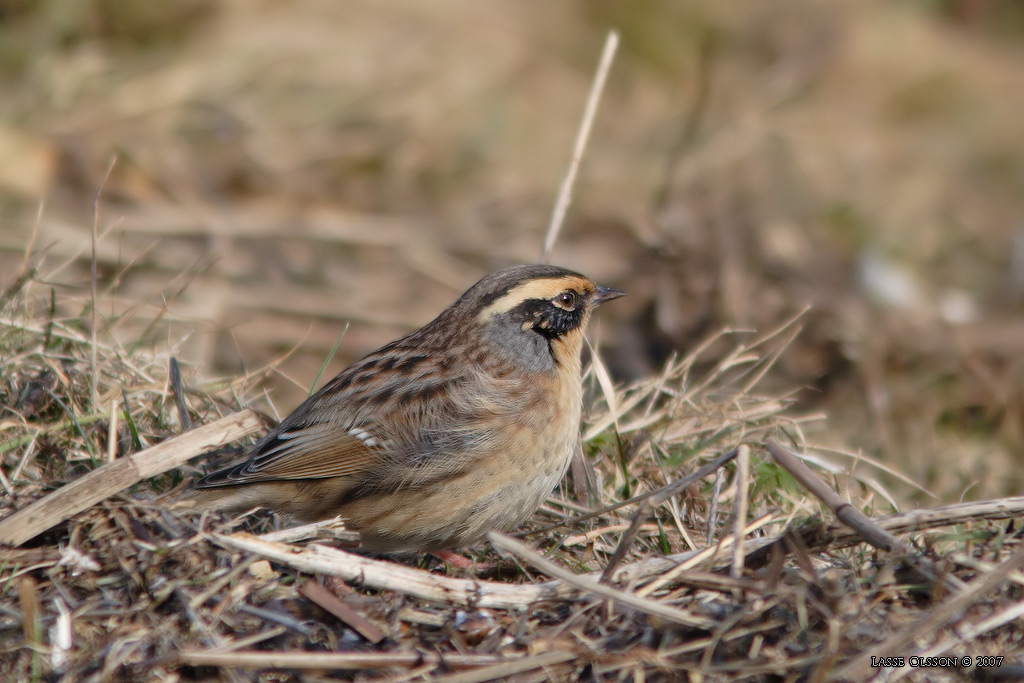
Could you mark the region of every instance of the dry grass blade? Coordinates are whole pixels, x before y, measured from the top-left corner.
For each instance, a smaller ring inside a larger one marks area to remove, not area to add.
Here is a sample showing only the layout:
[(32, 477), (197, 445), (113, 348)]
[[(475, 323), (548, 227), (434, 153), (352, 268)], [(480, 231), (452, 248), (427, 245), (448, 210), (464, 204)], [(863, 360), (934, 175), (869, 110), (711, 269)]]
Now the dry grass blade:
[(262, 534), (258, 537), (262, 540), (270, 542), (291, 543), (317, 538), (326, 539), (331, 538), (353, 543), (358, 543), (360, 539), (359, 532), (345, 530), (344, 521), (338, 518), (331, 519), (282, 529)]
[[(1024, 236), (1020, 187), (1024, 53), (1007, 48), (1024, 28), (1008, 2), (854, 3), (503, 3), (329, 3), (184, 2), (135, 4), (117, 1), (81, 3), (54, 24), (54, 2), (6, 2), (0, 30), (0, 73), (32, 76), (6, 79), (0, 128), (0, 192), (4, 215), (0, 265), (0, 519), (111, 461), (129, 482), (130, 454), (258, 402), (289, 412), (325, 374), (427, 321), (485, 269), (538, 257), (558, 261), (631, 293), (599, 316), (606, 350), (587, 377), (581, 459), (574, 462), (575, 497), (566, 486), (524, 526), (534, 550), (588, 590), (497, 559), (487, 543), (465, 549), (487, 582), (422, 558), (369, 565), (326, 547), (354, 535), (333, 522), (293, 530), (267, 511), (231, 518), (160, 506), (159, 493), (188, 486), (196, 460), (92, 506), (18, 548), (0, 547), (0, 681), (357, 680), (824, 680), (863, 653), (1007, 655), (993, 675), (1021, 679), (1021, 570), (943, 623), (944, 588), (840, 522), (763, 449), (752, 445), (749, 465), (684, 483), (681, 478), (739, 445), (777, 439), (869, 521), (934, 561), (941, 574), (974, 587), (1020, 547), (1024, 500), (1009, 498), (875, 517), (921, 505), (1024, 493), (1024, 382)], [(603, 572), (607, 587), (715, 620), (705, 639), (688, 627), (591, 593)], [(376, 645), (298, 591), (312, 579), (388, 635)], [(279, 562), (209, 539), (238, 531), (295, 544), (275, 547)], [(982, 674), (978, 671), (914, 670), (908, 680)], [(609, 26), (622, 26), (622, 53), (612, 58), (613, 35), (596, 65)], [(891, 640), (925, 617), (912, 644)], [(354, 324), (332, 360), (341, 321)], [(910, 284), (909, 298), (893, 297), (893, 280)], [(172, 356), (180, 361), (184, 383), (166, 372)], [(353, 575), (349, 594), (331, 573)], [(110, 169), (111, 149), (131, 150)], [(904, 672), (865, 670), (878, 679)]]
[(750, 449), (746, 444), (742, 444), (738, 447), (737, 468), (737, 478), (738, 482), (734, 518), (734, 541), (732, 561), (730, 568), (730, 573), (733, 578), (738, 578), (742, 576), (744, 567), (744, 536), (743, 531), (747, 523), (749, 479), (750, 459)]
[[(935, 494), (930, 491), (917, 481), (892, 466), (859, 452), (855, 453), (837, 449), (829, 449), (817, 448), (816, 451), (833, 453), (851, 461), (850, 465), (843, 468), (856, 473), (860, 465), (864, 464), (898, 480), (919, 491), (932, 499), (936, 498)], [(805, 460), (831, 471), (839, 471), (835, 465), (812, 452), (802, 454)], [(879, 491), (889, 499), (891, 495), (886, 491)]]
[(598, 510), (576, 516), (566, 521), (540, 529), (531, 533), (540, 533), (563, 527), (572, 527), (580, 523), (606, 514), (630, 505), (652, 498), (655, 504), (659, 504), (679, 493), (694, 483), (716, 471), (735, 457), (738, 452), (734, 449), (703, 465), (694, 472), (680, 479), (655, 490), (640, 494), (629, 499), (605, 506)]
[[(1016, 519), (1024, 513), (1024, 498), (1011, 498), (992, 501), (971, 502), (911, 511), (873, 519), (872, 523), (892, 534), (902, 534), (929, 530), (981, 521), (995, 521)], [(860, 532), (841, 524), (824, 526), (817, 523), (809, 523), (798, 529), (801, 541), (810, 552), (836, 551), (862, 544), (865, 539)], [(768, 562), (774, 546), (784, 542), (787, 531), (777, 535), (748, 542), (747, 564), (754, 566), (762, 566)], [(955, 554), (950, 558), (974, 568), (984, 567), (987, 572), (990, 568), (987, 563), (979, 564), (977, 560), (964, 558), (960, 555)]]
[[(722, 538), (719, 542), (701, 550), (665, 558), (665, 562), (651, 562), (624, 567), (616, 578), (621, 581), (634, 581), (651, 576), (657, 577), (637, 591), (637, 594), (643, 596), (649, 595), (670, 584), (683, 573), (695, 567), (714, 562), (718, 558), (724, 556), (735, 540), (736, 535), (730, 535)], [(747, 525), (739, 536), (745, 537), (771, 523), (777, 521), (772, 515), (765, 515)]]
[(685, 626), (708, 629), (713, 628), (713, 621), (664, 604), (604, 585), (590, 576), (577, 575), (547, 560), (524, 544), (503, 534), (490, 532), (487, 539), (496, 547), (510, 553), (544, 573), (579, 589), (614, 601), (623, 605)]
[(118, 407), (118, 398), (114, 397), (111, 401), (110, 410), (108, 419), (107, 442), (107, 463), (116, 461), (118, 442), (117, 437), (119, 420)]
[(375, 652), (353, 653), (329, 653), (314, 651), (289, 651), (277, 653), (262, 651), (197, 651), (185, 650), (178, 656), (181, 663), (196, 666), (217, 666), (222, 667), (290, 669), (303, 670), (356, 670), (414, 666), (424, 663), (460, 668), (485, 666), (503, 662), (529, 658), (508, 658), (495, 655), (451, 654), (442, 656), (424, 652)]
[[(1012, 497), (989, 501), (979, 501), (947, 505), (898, 513), (874, 519), (873, 523), (893, 534), (909, 533), (973, 522), (984, 521), (1010, 520), (1024, 515), (1024, 497)], [(852, 546), (862, 541), (863, 537), (860, 533), (849, 528), (829, 525), (823, 532), (830, 540), (830, 547), (837, 548)], [(823, 546), (813, 539), (808, 546), (820, 550)]]
[(211, 535), (211, 540), (221, 545), (259, 555), (302, 571), (333, 576), (362, 585), (382, 590), (389, 590), (442, 604), (507, 609), (522, 608), (539, 601), (570, 597), (574, 591), (555, 582), (533, 585), (522, 585), (447, 577), (386, 561), (373, 559), (336, 549), (317, 545), (301, 548), (280, 543), (268, 542), (247, 534)]
[(183, 431), (189, 430), (192, 425), (189, 415), (182, 380), (180, 368), (176, 358), (171, 357), (169, 363), (169, 382), (174, 396), (179, 418)]
[(828, 506), (837, 519), (858, 532), (871, 544), (884, 550), (909, 554), (913, 552), (909, 546), (871, 521), (868, 517), (852, 506), (808, 468), (795, 453), (791, 452), (774, 439), (769, 439), (766, 444), (768, 450), (776, 460), (806, 488)]
[(502, 680), (507, 680), (514, 675), (552, 666), (576, 659), (577, 655), (570, 652), (546, 652), (546, 653), (525, 657), (477, 669), (436, 678), (437, 683), (483, 683), (487, 681)]
[(0, 309), (11, 299), (15, 296), (36, 276), (37, 272), (35, 268), (28, 268), (17, 274), (11, 282), (5, 284), (5, 287), (0, 292)]
[(616, 31), (609, 30), (574, 145), (572, 157), (554, 208), (546, 236), (540, 262), (547, 263), (561, 227), (571, 199), (572, 190), (580, 162), (583, 156), (607, 77), (619, 43), (619, 37)]
[(629, 526), (621, 538), (618, 546), (602, 572), (600, 579), (600, 583), (608, 583), (616, 568), (623, 559), (636, 538), (641, 526), (650, 512), (652, 507), (650, 497), (642, 501)]
[(871, 656), (882, 657), (904, 655), (914, 642), (923, 635), (934, 632), (962, 614), (970, 606), (979, 600), (984, 595), (1007, 581), (1010, 575), (1024, 567), (1024, 547), (1018, 547), (1009, 558), (991, 571), (972, 582), (967, 588), (924, 615), (907, 628), (901, 630), (868, 652), (862, 654), (846, 664), (834, 674), (833, 680), (862, 679), (871, 672)]
[[(921, 652), (919, 656), (924, 658), (941, 656), (967, 643), (971, 643), (987, 633), (1010, 626), (1013, 622), (1024, 618), (1024, 600), (1017, 602), (998, 612), (976, 622), (958, 624), (956, 637), (946, 638)], [(916, 668), (907, 666), (897, 670), (891, 680), (898, 680), (913, 672)], [(1017, 667), (1017, 673), (1001, 672), (1006, 674), (1005, 680), (1020, 679), (1020, 673), (1024, 667)]]
[(594, 347), (590, 344), (589, 340), (585, 340), (590, 351), (592, 360), (591, 363), (591, 368), (597, 379), (614, 425), (616, 424), (621, 414), (617, 395), (614, 384), (608, 371)]
[(914, 551), (910, 546), (887, 531), (843, 499), (803, 463), (796, 454), (791, 452), (774, 439), (768, 439), (767, 447), (772, 456), (804, 486), (827, 505), (837, 519), (858, 533), (866, 540), (876, 547), (900, 554), (913, 563), (924, 579), (932, 583), (941, 582), (951, 591), (958, 591), (964, 587), (962, 582), (954, 576), (949, 576), (937, 570), (931, 561)]
[(30, 576), (22, 576), (18, 583), (18, 600), (21, 613), (22, 630), (27, 642), (34, 644), (39, 643), (41, 639), (40, 608), (37, 592), (37, 582)]
[(117, 160), (116, 154), (111, 159), (95, 193), (93, 200), (93, 221), (91, 237), (90, 279), (91, 295), (91, 320), (90, 331), (92, 344), (90, 352), (91, 382), (91, 402), (94, 412), (99, 410), (98, 330), (98, 303), (97, 243), (99, 236), (100, 201), (103, 189), (115, 167)]
[(19, 545), (87, 508), (144, 479), (155, 476), (183, 464), (192, 458), (250, 435), (263, 428), (263, 423), (255, 412), (247, 409), (163, 442), (146, 450), (104, 465), (0, 521), (0, 543)]
[(350, 626), (368, 641), (374, 644), (378, 644), (387, 637), (386, 633), (351, 607), (340, 600), (332, 593), (319, 584), (313, 581), (306, 581), (298, 589), (300, 593)]
[(25, 245), (24, 255), (12, 282), (4, 283), (4, 288), (0, 290), (0, 310), (30, 282), (37, 273), (37, 267), (32, 265), (34, 246), (38, 235), (39, 225), (44, 212), (45, 200), (41, 200), (38, 205), (33, 226)]

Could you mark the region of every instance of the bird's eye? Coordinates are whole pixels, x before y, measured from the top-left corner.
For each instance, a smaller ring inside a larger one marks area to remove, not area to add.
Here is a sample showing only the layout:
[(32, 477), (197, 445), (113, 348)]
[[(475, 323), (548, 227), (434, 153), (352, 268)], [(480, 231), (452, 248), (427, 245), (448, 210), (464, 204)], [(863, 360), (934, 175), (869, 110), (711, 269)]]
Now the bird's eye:
[(567, 290), (558, 295), (556, 298), (557, 303), (562, 307), (566, 309), (571, 310), (575, 308), (577, 301), (577, 296), (575, 292), (571, 290)]

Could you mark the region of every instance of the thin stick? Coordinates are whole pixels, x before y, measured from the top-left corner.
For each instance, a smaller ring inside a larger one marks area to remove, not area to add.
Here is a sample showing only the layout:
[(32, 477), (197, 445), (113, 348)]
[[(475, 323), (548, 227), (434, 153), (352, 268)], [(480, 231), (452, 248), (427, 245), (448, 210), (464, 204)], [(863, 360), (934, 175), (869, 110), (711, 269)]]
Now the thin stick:
[(918, 571), (930, 582), (941, 582), (952, 592), (956, 592), (964, 588), (964, 583), (954, 576), (946, 574), (934, 566), (930, 560), (916, 552), (911, 546), (883, 528), (845, 500), (810, 469), (797, 454), (791, 451), (774, 439), (767, 439), (766, 447), (775, 460), (809, 491), (827, 505), (838, 520), (861, 535), (868, 543), (882, 550), (898, 553), (913, 562)]
[(318, 544), (311, 544), (302, 548), (282, 543), (268, 542), (244, 532), (230, 535), (211, 535), (210, 539), (218, 545), (256, 554), (301, 571), (338, 577), (345, 581), (380, 590), (392, 591), (441, 604), (500, 609), (522, 609), (537, 601), (571, 598), (575, 591), (557, 582), (519, 585), (500, 582), (442, 576), (389, 561), (375, 559)]
[(341, 342), (349, 329), (350, 323), (346, 322), (341, 332), (323, 361), (308, 390), (307, 397), (312, 396), (315, 392), (323, 374), (334, 357)]
[(0, 521), (0, 543), (19, 545), (76, 514), (143, 479), (157, 475), (182, 464), (194, 457), (261, 430), (264, 426), (258, 415), (250, 409), (246, 409), (129, 456), (123, 457), (99, 467)]
[(749, 478), (749, 466), (750, 462), (749, 445), (742, 444), (738, 447), (737, 468), (737, 486), (734, 525), (734, 539), (732, 563), (730, 573), (733, 578), (739, 578), (743, 575), (744, 565), (744, 529), (747, 523)]
[(352, 607), (338, 599), (332, 592), (318, 583), (309, 580), (298, 587), (298, 592), (325, 610), (329, 612), (358, 633), (368, 641), (374, 644), (378, 644), (387, 637), (387, 633)]
[(564, 583), (587, 592), (609, 599), (636, 610), (661, 617), (669, 621), (686, 626), (708, 629), (712, 628), (713, 622), (706, 618), (660, 602), (602, 584), (591, 575), (578, 575), (548, 560), (522, 542), (493, 530), (487, 534), (487, 538), (495, 548), (512, 554), (538, 570)]
[(627, 530), (621, 538), (619, 544), (610, 560), (602, 572), (600, 579), (600, 583), (608, 583), (615, 569), (624, 557), (635, 540), (641, 526), (646, 519), (651, 509), (651, 499), (648, 498), (642, 501)]
[(262, 534), (258, 538), (265, 541), (281, 543), (292, 543), (305, 540), (319, 538), (327, 539), (331, 538), (355, 543), (359, 543), (360, 537), (358, 532), (345, 529), (343, 520), (338, 516), (330, 519), (282, 529)]
[[(616, 578), (620, 581), (637, 581), (649, 576), (657, 576), (651, 582), (635, 591), (638, 596), (648, 596), (673, 581), (679, 575), (705, 563), (711, 563), (731, 548), (735, 536), (729, 535), (724, 537), (716, 543), (696, 552), (692, 551), (678, 555), (660, 559), (668, 560), (668, 566), (664, 566), (650, 559), (646, 560), (646, 564), (637, 563), (623, 567)], [(743, 538), (777, 520), (773, 515), (767, 514), (748, 524), (742, 531)]]
[[(892, 533), (901, 534), (918, 532), (976, 521), (991, 521), (1017, 518), (1024, 514), (1024, 496), (957, 504), (896, 514), (874, 520), (879, 526)], [(687, 563), (700, 561), (698, 556), (705, 557), (714, 552), (716, 548), (708, 548), (701, 551), (689, 551), (658, 558), (652, 557), (621, 567), (613, 578), (621, 582), (642, 580), (681, 567), (688, 570)], [(863, 536), (840, 524), (822, 528), (818, 525), (816, 534), (802, 533), (801, 537), (810, 552), (848, 548), (863, 543)], [(747, 552), (745, 564), (762, 566), (766, 561), (761, 555), (769, 553), (772, 546), (783, 542), (785, 534), (749, 540), (750, 533), (768, 524), (783, 521), (767, 515), (745, 529)], [(645, 595), (649, 586), (645, 586), (636, 592)], [(726, 537), (731, 544), (732, 535)], [(723, 547), (728, 547), (723, 538)]]
[(847, 526), (856, 530), (870, 544), (880, 549), (910, 555), (915, 553), (909, 545), (883, 529), (841, 497), (838, 493), (823, 481), (795, 454), (774, 439), (768, 439), (766, 445), (769, 452), (780, 465), (784, 468), (803, 486), (820, 500), (827, 505), (836, 518)]
[(117, 160), (116, 155), (111, 158), (110, 162), (94, 196), (93, 207), (94, 211), (91, 241), (91, 268), (90, 273), (91, 295), (91, 351), (90, 355), (91, 377), (91, 401), (93, 412), (99, 412), (98, 368), (97, 335), (98, 326), (97, 293), (97, 258), (96, 249), (98, 237), (98, 233), (100, 198), (105, 184), (111, 175)]
[(29, 264), (32, 254), (45, 208), (45, 199), (39, 201), (39, 203), (35, 220), (26, 246), (24, 259), (19, 270), (19, 274), (23, 273), (29, 269)]
[(188, 414), (188, 409), (182, 382), (180, 368), (176, 358), (172, 356), (169, 362), (169, 382), (174, 395), (182, 431), (188, 431), (192, 425), (191, 420)]
[(604, 86), (619, 43), (619, 34), (613, 30), (608, 33), (575, 142), (572, 157), (565, 177), (561, 186), (548, 229), (540, 261), (546, 264), (549, 260), (551, 251), (563, 224), (564, 218), (571, 201), (572, 190), (578, 170), (590, 133)]
[[(725, 473), (721, 470), (717, 470), (711, 494), (710, 507), (707, 518), (706, 544), (710, 545), (713, 542), (718, 521), (718, 503), (721, 493)], [(738, 455), (738, 448), (736, 452)]]
[(463, 668), (526, 660), (532, 662), (535, 667), (575, 657), (573, 653), (555, 652), (523, 657), (505, 657), (501, 655), (456, 653), (440, 655), (428, 652), (354, 652), (290, 651), (282, 652), (252, 651), (230, 651), (222, 649), (206, 651), (182, 651), (179, 655), (179, 662), (196, 666), (210, 666), (247, 668), (324, 669), (350, 670), (413, 666), (424, 662), (456, 668)]
[(32, 254), (42, 217), (45, 204), (45, 200), (39, 202), (36, 218), (25, 249), (25, 253), (16, 275), (6, 289), (0, 289), (0, 308), (4, 305), (8, 300), (18, 294), (28, 281), (36, 275), (36, 268), (30, 266)]
[(108, 423), (107, 446), (107, 462), (112, 462), (116, 460), (118, 447), (118, 419), (119, 415), (118, 410), (118, 398), (115, 396), (111, 401)]
[(532, 531), (528, 535), (543, 533), (561, 527), (571, 527), (582, 522), (608, 513), (626, 506), (637, 503), (649, 498), (653, 498), (653, 505), (659, 505), (682, 491), (694, 483), (715, 471), (737, 456), (737, 449), (733, 449), (714, 460), (702, 466), (692, 473), (660, 488), (637, 495), (629, 499), (605, 506), (601, 508), (555, 524)]

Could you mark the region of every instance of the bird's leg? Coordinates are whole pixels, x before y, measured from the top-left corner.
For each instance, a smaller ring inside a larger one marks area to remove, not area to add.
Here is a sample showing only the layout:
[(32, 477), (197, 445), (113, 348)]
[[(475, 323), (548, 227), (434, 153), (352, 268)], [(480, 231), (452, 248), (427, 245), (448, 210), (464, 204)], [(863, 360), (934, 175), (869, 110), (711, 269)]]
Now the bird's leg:
[(446, 550), (436, 550), (429, 553), (429, 554), (442, 561), (458, 569), (484, 571), (488, 571), (494, 568), (493, 563), (479, 563), (465, 556)]

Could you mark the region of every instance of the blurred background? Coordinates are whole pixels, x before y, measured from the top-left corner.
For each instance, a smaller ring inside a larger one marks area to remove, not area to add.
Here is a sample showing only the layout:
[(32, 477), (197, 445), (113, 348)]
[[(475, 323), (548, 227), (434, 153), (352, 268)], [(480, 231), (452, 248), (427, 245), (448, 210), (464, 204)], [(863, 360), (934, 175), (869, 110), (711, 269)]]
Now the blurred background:
[[(683, 353), (725, 326), (766, 331), (809, 305), (804, 331), (774, 367), (771, 387), (794, 400), (793, 412), (826, 415), (808, 441), (877, 456), (947, 501), (1022, 492), (1024, 467), (1024, 5), (1011, 0), (697, 2), (648, 0), (547, 2), (259, 0), (0, 0), (0, 281), (9, 281), (29, 245), (42, 261), (34, 290), (46, 302), (53, 287), (60, 313), (79, 316), (88, 302), (91, 234), (96, 224), (101, 310), (113, 318), (103, 331), (127, 346), (148, 336), (187, 363), (186, 379), (235, 376), (277, 363), (265, 382), (282, 415), (304, 398), (324, 358), (350, 322), (324, 379), (375, 347), (426, 322), (481, 276), (501, 266), (536, 261), (604, 37), (612, 26), (623, 36), (554, 260), (630, 294), (602, 311), (590, 334), (618, 381), (647, 378), (676, 350)], [(893, 481), (909, 501), (922, 494)]]

